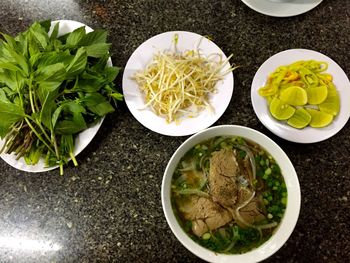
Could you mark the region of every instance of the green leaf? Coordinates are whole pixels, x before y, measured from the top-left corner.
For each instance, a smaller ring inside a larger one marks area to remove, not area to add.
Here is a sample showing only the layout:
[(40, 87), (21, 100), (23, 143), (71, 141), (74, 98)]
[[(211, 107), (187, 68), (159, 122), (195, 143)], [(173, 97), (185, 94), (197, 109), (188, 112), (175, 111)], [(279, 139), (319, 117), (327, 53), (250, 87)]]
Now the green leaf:
[(2, 35), (10, 48), (14, 50), (18, 49), (17, 48), (16, 42), (15, 39), (10, 36), (6, 34), (2, 33)]
[(8, 133), (9, 129), (13, 124), (22, 119), (25, 115), (23, 108), (20, 107), (15, 104), (6, 102), (6, 101), (1, 100), (0, 103), (0, 114), (1, 118), (0, 125), (0, 137), (3, 138)]
[(73, 32), (69, 33), (69, 34), (66, 41), (66, 45), (70, 47), (74, 47), (78, 46), (79, 43), (83, 38), (86, 35), (85, 26), (82, 26), (82, 27), (75, 29)]
[(51, 33), (49, 38), (50, 40), (51, 41), (57, 38), (58, 37), (59, 27), (59, 22), (57, 22), (54, 27)]
[(43, 20), (45, 21), (40, 21), (39, 23), (41, 27), (46, 31), (44, 32), (49, 32), (49, 31), (51, 27), (51, 20)]
[(110, 94), (113, 98), (119, 101), (122, 101), (123, 99), (123, 95), (120, 93), (117, 92)]
[(37, 60), (36, 67), (40, 68), (41, 67), (46, 67), (46, 66), (58, 63), (63, 63), (65, 66), (66, 67), (71, 63), (74, 57), (69, 52), (69, 50), (67, 50), (63, 52), (61, 51), (53, 51), (42, 53), (38, 53), (40, 54), (40, 58)]
[(0, 101), (7, 103), (11, 103), (7, 96), (7, 95), (4, 89), (0, 89)]
[(80, 132), (81, 131), (86, 129), (87, 127), (85, 122), (82, 116), (81, 115), (77, 115), (74, 120), (66, 120), (58, 121), (55, 127), (55, 132), (58, 134), (75, 134)]
[(73, 89), (76, 91), (91, 92), (96, 92), (100, 90), (103, 86), (105, 81), (104, 80), (96, 79), (78, 79)]
[(108, 81), (111, 82), (113, 82), (117, 76), (119, 72), (120, 68), (116, 67), (106, 67), (103, 72), (103, 73)]
[(39, 43), (42, 49), (44, 49), (47, 47), (49, 40), (48, 31), (46, 31), (47, 28), (42, 26), (40, 23), (36, 22), (29, 28), (29, 31), (34, 39), (35, 39), (37, 43)]
[(66, 72), (65, 67), (63, 63), (56, 63), (56, 64), (45, 66), (47, 67), (40, 67), (35, 73), (35, 79), (37, 82), (46, 81), (60, 82), (64, 80), (66, 75)]
[(34, 66), (36, 61), (42, 56), (42, 53), (41, 53), (38, 45), (36, 41), (32, 35), (30, 33), (28, 36), (28, 47), (29, 57), (29, 61), (32, 66)]
[(57, 106), (55, 102), (55, 100), (57, 97), (58, 89), (56, 89), (52, 91), (47, 93), (43, 101), (42, 106), (40, 113), (39, 120), (50, 130), (54, 129), (53, 128), (52, 123), (52, 115), (55, 110), (56, 110)]
[(85, 48), (84, 49), (83, 47), (78, 49), (76, 54), (74, 58), (69, 65), (66, 70), (67, 70), (67, 76), (69, 77), (73, 77), (79, 74), (84, 71), (87, 63), (87, 54)]
[(112, 44), (106, 43), (98, 43), (94, 44), (91, 45), (87, 46), (86, 45), (86, 50), (87, 56), (92, 57), (99, 58), (104, 56), (109, 53), (108, 52), (111, 45)]
[(0, 62), (0, 68), (5, 69), (7, 69), (13, 71), (21, 71), (23, 70), (14, 64), (10, 62), (4, 63)]
[(70, 116), (78, 115), (86, 112), (84, 107), (78, 104), (77, 102), (73, 101), (65, 101), (55, 110), (52, 116), (52, 126), (55, 127), (58, 120), (62, 113), (69, 117)]
[(37, 164), (39, 160), (43, 153), (44, 148), (43, 145), (42, 145), (38, 147), (35, 145), (33, 145), (30, 149), (29, 153), (27, 153), (24, 157), (25, 161), (27, 165), (33, 165)]
[(110, 57), (108, 53), (98, 59), (97, 63), (94, 64), (96, 65), (93, 65), (90, 69), (95, 72), (99, 72), (103, 71), (106, 67), (107, 66), (107, 62), (109, 58)]
[(15, 39), (17, 43), (17, 49), (20, 53), (24, 55), (25, 58), (28, 58), (29, 56), (28, 50), (29, 44), (28, 34), (26, 31), (25, 33), (21, 33), (18, 35), (17, 35)]
[(82, 100), (82, 101), (87, 108), (92, 112), (96, 114), (101, 117), (104, 116), (109, 113), (114, 111), (114, 109), (112, 105), (108, 102), (104, 96), (99, 93), (87, 93), (83, 99)]
[(19, 91), (23, 88), (25, 83), (25, 79), (23, 77), (20, 72), (16, 71), (12, 71), (5, 69), (3, 69), (3, 71), (0, 75), (0, 83), (3, 83), (9, 88), (13, 91), (17, 93)]
[(10, 62), (15, 63), (22, 69), (23, 75), (28, 76), (29, 74), (29, 67), (27, 63), (26, 58), (21, 54), (17, 53), (15, 49), (14, 49), (7, 43), (3, 42), (3, 45), (1, 49), (0, 55), (4, 58), (6, 59)]
[(37, 90), (36, 88), (37, 97), (38, 97), (41, 104), (41, 106), (44, 102), (46, 97), (49, 92), (52, 92), (59, 87), (62, 83), (62, 81), (42, 81), (37, 83), (38, 85)]
[(82, 46), (88, 46), (94, 44), (101, 43), (105, 43), (107, 38), (107, 34), (106, 30), (100, 30), (98, 29), (88, 33), (80, 40), (79, 45)]

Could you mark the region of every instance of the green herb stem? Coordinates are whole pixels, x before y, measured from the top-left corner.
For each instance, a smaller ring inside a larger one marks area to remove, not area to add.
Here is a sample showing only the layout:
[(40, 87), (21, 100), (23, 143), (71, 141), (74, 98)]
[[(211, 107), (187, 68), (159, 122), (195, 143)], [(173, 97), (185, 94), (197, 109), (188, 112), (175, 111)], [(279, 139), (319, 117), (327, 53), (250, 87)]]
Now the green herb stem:
[(69, 152), (69, 154), (71, 158), (71, 159), (73, 162), (74, 166), (78, 166), (78, 163), (73, 153), (71, 152)]
[(29, 98), (32, 111), (34, 113), (36, 112), (34, 104), (33, 96), (32, 85), (32, 79), (31, 77), (28, 85), (29, 91)]
[(52, 130), (51, 132), (51, 140), (54, 146), (55, 151), (57, 159), (60, 159), (59, 152), (59, 150), (57, 144), (56, 138)]
[(63, 165), (61, 162), (59, 166), (60, 168), (60, 175), (63, 175), (64, 174)]
[(25, 117), (25, 120), (28, 125), (40, 141), (44, 142), (43, 143), (48, 149), (49, 150), (53, 153), (55, 154), (55, 152), (52, 148), (52, 147), (47, 144), (47, 143), (37, 131), (30, 122), (27, 115), (27, 117)]
[(26, 117), (35, 123), (40, 129), (46, 138), (47, 140), (51, 142), (51, 140), (49, 136), (45, 130), (45, 129), (41, 124), (39, 121), (37, 121), (30, 116), (28, 114)]

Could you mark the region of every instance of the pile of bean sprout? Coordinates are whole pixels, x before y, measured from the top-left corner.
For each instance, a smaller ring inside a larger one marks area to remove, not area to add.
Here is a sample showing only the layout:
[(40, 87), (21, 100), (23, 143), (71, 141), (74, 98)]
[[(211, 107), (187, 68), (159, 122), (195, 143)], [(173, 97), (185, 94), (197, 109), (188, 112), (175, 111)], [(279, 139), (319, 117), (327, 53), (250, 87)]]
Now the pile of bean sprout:
[[(183, 117), (193, 118), (197, 116), (202, 110), (207, 109), (214, 112), (214, 110), (210, 103), (210, 96), (217, 92), (217, 83), (224, 78), (225, 75), (234, 70), (229, 63), (230, 56), (226, 59), (222, 59), (222, 55), (216, 54), (204, 55), (198, 50), (189, 50), (182, 52), (178, 51), (175, 43), (175, 52), (167, 51), (160, 51), (154, 55), (153, 60), (144, 71), (135, 74), (135, 79), (145, 96), (145, 108), (150, 107), (157, 115), (165, 118), (168, 123), (174, 122), (179, 123)], [(225, 65), (229, 64), (228, 69)]]

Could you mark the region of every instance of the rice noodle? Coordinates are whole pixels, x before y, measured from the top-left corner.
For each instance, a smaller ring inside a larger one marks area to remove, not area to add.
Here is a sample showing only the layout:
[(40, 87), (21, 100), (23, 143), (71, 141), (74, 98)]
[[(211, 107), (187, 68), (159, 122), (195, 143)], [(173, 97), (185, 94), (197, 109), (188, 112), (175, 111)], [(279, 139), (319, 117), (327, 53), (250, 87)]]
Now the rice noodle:
[(256, 165), (254, 156), (252, 152), (248, 147), (241, 145), (237, 145), (239, 144), (235, 145), (235, 147), (246, 152), (250, 160), (252, 172), (253, 177), (253, 181), (256, 180)]
[(207, 193), (198, 189), (182, 189), (184, 190), (179, 190), (175, 192), (181, 195), (197, 195), (201, 197), (210, 198), (210, 195)]
[(273, 222), (268, 224), (256, 226), (257, 228), (262, 229), (260, 230), (272, 228), (278, 225), (278, 224), (277, 222)]

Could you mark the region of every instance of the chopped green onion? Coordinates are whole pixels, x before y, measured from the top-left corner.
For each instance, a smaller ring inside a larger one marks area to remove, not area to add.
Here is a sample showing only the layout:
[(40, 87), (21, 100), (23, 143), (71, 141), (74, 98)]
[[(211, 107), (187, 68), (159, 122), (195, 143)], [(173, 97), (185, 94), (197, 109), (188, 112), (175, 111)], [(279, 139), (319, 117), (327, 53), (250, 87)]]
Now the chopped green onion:
[(207, 232), (208, 233), (203, 234), (202, 239), (207, 240), (211, 238), (211, 234)]

